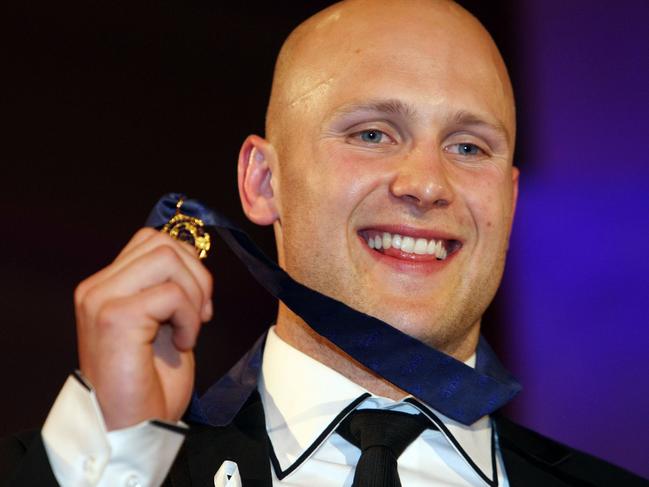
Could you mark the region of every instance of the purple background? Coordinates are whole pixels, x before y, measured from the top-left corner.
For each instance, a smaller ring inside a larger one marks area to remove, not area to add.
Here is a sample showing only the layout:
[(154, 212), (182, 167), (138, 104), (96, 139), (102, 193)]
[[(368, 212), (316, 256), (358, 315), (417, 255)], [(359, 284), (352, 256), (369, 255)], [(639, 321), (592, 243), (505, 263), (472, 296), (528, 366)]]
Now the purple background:
[(535, 0), (522, 2), (516, 9), (517, 18), (519, 99), (525, 111), (519, 114), (524, 128), (520, 199), (503, 293), (507, 331), (504, 336), (511, 359), (509, 365), (523, 382), (524, 390), (512, 409), (516, 417), (536, 430), (649, 476), (649, 256), (649, 25), (649, 3), (645, 0), (604, 1), (582, 0), (559, 1)]

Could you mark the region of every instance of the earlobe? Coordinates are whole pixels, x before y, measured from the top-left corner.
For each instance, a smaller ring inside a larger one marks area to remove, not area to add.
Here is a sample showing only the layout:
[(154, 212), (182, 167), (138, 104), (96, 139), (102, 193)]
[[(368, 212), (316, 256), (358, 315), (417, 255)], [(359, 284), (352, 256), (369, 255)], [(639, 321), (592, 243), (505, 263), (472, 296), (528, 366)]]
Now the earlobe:
[(260, 225), (268, 225), (273, 223), (278, 219), (278, 215), (272, 183), (273, 170), (276, 166), (276, 153), (271, 144), (261, 137), (254, 135), (250, 135), (245, 140), (240, 150), (238, 164), (238, 185), (240, 198), (244, 212), (251, 221)]

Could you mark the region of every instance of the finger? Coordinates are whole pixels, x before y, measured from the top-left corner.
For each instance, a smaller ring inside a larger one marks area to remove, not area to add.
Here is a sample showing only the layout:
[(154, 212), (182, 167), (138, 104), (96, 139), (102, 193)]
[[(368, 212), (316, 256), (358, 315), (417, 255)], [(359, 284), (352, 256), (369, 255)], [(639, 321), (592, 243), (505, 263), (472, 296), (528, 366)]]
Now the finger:
[[(172, 282), (166, 282), (143, 290), (137, 294), (111, 300), (98, 311), (96, 324), (106, 332), (104, 336), (114, 340), (116, 335), (121, 342), (127, 341), (131, 344), (153, 344), (161, 324), (168, 323), (174, 328), (172, 337), (174, 345), (179, 351), (187, 351), (194, 347), (199, 330), (201, 321), (200, 316), (191, 300), (180, 286)], [(135, 340), (127, 340), (127, 336), (136, 336)]]
[(108, 280), (127, 267), (146, 253), (158, 252), (160, 247), (166, 246), (174, 250), (193, 275), (201, 290), (202, 296), (201, 302), (202, 310), (202, 316), (205, 321), (211, 319), (212, 310), (211, 299), (213, 284), (212, 275), (201, 263), (197, 257), (193, 247), (186, 243), (176, 241), (169, 236), (158, 231), (150, 229), (141, 229), (133, 238), (127, 246), (130, 250), (126, 252), (122, 252), (112, 264), (89, 278), (80, 285), (79, 295), (75, 297), (79, 303), (84, 297), (84, 292), (104, 281)]
[(194, 275), (188, 268), (179, 253), (171, 246), (161, 246), (138, 257), (89, 290), (82, 302), (81, 306), (92, 321), (96, 312), (107, 302), (139, 293), (148, 288), (159, 285), (168, 281), (173, 282), (183, 290), (198, 313), (202, 314), (204, 297), (201, 288)]
[(203, 303), (204, 305), (211, 300), (212, 292), (212, 275), (198, 258), (194, 247), (186, 242), (182, 242), (175, 240), (168, 235), (155, 230), (153, 235), (131, 248), (129, 252), (124, 254), (120, 257), (110, 266), (111, 270), (103, 277), (107, 277), (120, 268), (127, 265), (142, 254), (153, 251), (159, 246), (168, 245), (177, 250), (179, 255), (187, 267), (191, 270), (199, 284), (203, 293)]
[(160, 232), (150, 227), (143, 227), (135, 233), (126, 245), (120, 252), (111, 265), (107, 266), (90, 276), (80, 283), (75, 291), (75, 302), (78, 303), (83, 300), (87, 291), (112, 275), (122, 267), (114, 264), (122, 257), (128, 254), (142, 243), (157, 236)]
[[(166, 283), (143, 291), (142, 296), (143, 311), (158, 323), (168, 323), (172, 325), (173, 329), (172, 339), (175, 346), (179, 351), (188, 351), (194, 348), (201, 324), (201, 318), (182, 289), (172, 283)], [(156, 334), (160, 331), (158, 327)]]
[(165, 245), (170, 245), (177, 250), (184, 263), (193, 274), (199, 285), (203, 294), (203, 299), (202, 303), (203, 307), (202, 314), (204, 322), (212, 318), (212, 303), (213, 281), (212, 275), (206, 267), (201, 262), (197, 255), (196, 249), (190, 244), (186, 242), (175, 240), (167, 234), (154, 230), (154, 234), (149, 237), (133, 248), (119, 259), (119, 265), (126, 265), (143, 253), (155, 250), (158, 246)]
[[(169, 240), (179, 245), (179, 247), (192, 256), (196, 256), (197, 252), (193, 246), (187, 242), (179, 241), (174, 239), (168, 234), (155, 229), (151, 227), (144, 227), (137, 232), (122, 250), (115, 259), (114, 262), (120, 261), (137, 250), (155, 245), (155, 242), (163, 243)], [(143, 244), (147, 244), (148, 241), (148, 245), (143, 247)]]
[(117, 260), (123, 255), (127, 253), (132, 249), (137, 246), (141, 243), (147, 240), (156, 235), (159, 231), (154, 228), (150, 227), (143, 227), (138, 230), (129, 241), (123, 249), (119, 253), (115, 260)]

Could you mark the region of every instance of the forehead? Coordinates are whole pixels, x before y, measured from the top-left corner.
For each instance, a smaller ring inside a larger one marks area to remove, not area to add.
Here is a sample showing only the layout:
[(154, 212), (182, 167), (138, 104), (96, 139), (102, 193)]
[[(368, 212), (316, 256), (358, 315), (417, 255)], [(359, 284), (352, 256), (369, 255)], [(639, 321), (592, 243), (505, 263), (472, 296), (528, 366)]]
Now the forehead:
[(470, 111), (496, 119), (503, 125), (513, 129), (513, 102), (508, 78), (500, 57), (490, 38), (475, 21), (465, 14), (459, 16), (445, 12), (434, 12), (419, 16), (415, 12), (406, 10), (367, 18), (349, 15), (329, 16), (306, 33), (302, 42), (292, 53), (293, 67), (285, 94), (289, 110), (322, 118), (345, 105), (362, 102), (366, 99), (399, 99), (411, 106), (430, 111)]

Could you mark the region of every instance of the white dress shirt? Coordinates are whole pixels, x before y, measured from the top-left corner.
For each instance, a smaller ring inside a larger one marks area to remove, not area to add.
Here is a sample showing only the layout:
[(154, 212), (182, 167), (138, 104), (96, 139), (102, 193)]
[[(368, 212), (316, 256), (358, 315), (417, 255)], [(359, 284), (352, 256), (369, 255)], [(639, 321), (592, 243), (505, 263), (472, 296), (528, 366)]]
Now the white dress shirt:
[(78, 373), (68, 378), (49, 413), (41, 432), (45, 449), (55, 477), (62, 487), (138, 487), (159, 486), (164, 480), (185, 438), (181, 423), (176, 427), (154, 421), (146, 421), (128, 428), (107, 432), (101, 410), (94, 392)]
[[(415, 414), (421, 412), (434, 415), (446, 428), (446, 432), (429, 429), (425, 431), (398, 458), (398, 469), (402, 485), (406, 487), (441, 486), (485, 486), (489, 485), (476, 471), (471, 462), (492, 480), (492, 428), (490, 418), (484, 417), (470, 426), (464, 426), (423, 405), (417, 407), (410, 403), (372, 395), (360, 386), (282, 341), (271, 327), (265, 346), (259, 388), (264, 409), (266, 426), (277, 462), (273, 470), (273, 482), (275, 486), (351, 487), (355, 467), (361, 452), (335, 432), (331, 432), (324, 438), (319, 438), (328, 428), (332, 430), (344, 417), (335, 418), (361, 396), (368, 395), (357, 408), (392, 409)], [(497, 448), (496, 453), (499, 486), (508, 486)], [(466, 363), (472, 367), (475, 363), (475, 355)], [(459, 450), (463, 450), (470, 460), (465, 459)]]
[[(272, 445), (271, 465), (274, 486), (336, 487), (351, 486), (354, 468), (360, 455), (359, 450), (333, 431), (356, 400), (359, 408), (379, 408), (427, 414), (441, 430), (425, 430), (398, 458), (399, 473), (403, 487), (436, 486), (489, 486), (476, 470), (492, 480), (492, 428), (490, 419), (485, 416), (470, 426), (464, 426), (421, 404), (406, 402), (412, 398), (396, 401), (372, 395), (353, 382), (282, 341), (271, 327), (266, 341), (258, 387), (264, 408), (267, 431)], [(121, 430), (107, 432), (93, 389), (78, 375), (68, 379), (50, 412), (42, 431), (45, 448), (56, 479), (62, 487), (157, 487), (164, 479), (184, 439), (182, 422), (177, 427), (152, 420)], [(231, 477), (237, 466), (231, 461), (226, 465), (215, 465), (215, 486), (237, 485)], [(508, 486), (497, 444), (494, 440), (499, 487)], [(474, 366), (474, 356), (467, 364)]]

